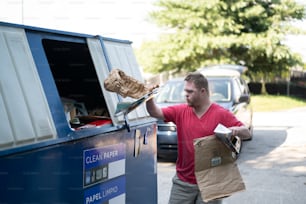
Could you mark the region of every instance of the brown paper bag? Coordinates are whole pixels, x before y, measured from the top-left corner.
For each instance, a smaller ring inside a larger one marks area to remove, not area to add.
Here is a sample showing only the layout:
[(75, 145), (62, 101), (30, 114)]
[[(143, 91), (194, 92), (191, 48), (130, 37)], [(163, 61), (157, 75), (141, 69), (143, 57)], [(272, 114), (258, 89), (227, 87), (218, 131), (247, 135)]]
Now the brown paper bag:
[(206, 202), (216, 199), (218, 199), (232, 195), (233, 193), (245, 190), (245, 186), (236, 163), (234, 153), (225, 146), (217, 137), (213, 135), (208, 137), (199, 138), (194, 140), (195, 156), (195, 174), (198, 185), (201, 193), (202, 199)]

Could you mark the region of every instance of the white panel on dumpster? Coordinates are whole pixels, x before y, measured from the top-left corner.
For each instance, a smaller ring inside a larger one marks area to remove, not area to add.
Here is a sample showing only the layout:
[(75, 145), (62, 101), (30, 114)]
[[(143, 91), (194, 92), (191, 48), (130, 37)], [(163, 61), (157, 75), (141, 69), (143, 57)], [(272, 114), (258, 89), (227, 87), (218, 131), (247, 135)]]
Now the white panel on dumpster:
[[(40, 139), (55, 137), (55, 129), (47, 103), (31, 53), (30, 49), (28, 45), (24, 30), (15, 28), (0, 27), (0, 73), (1, 93), (3, 101), (3, 108), (7, 112), (6, 116), (0, 115), (1, 121), (6, 120), (6, 122), (10, 124), (5, 131), (0, 128), (0, 139), (1, 141), (10, 136), (4, 136), (4, 131), (13, 133), (14, 142), (13, 145), (33, 143)], [(9, 127), (12, 130), (8, 130)]]
[(104, 81), (106, 77), (107, 77), (109, 73), (106, 61), (104, 56), (105, 56), (102, 48), (100, 40), (96, 38), (89, 38), (88, 37), (87, 42), (92, 58), (96, 71), (99, 82), (102, 89), (105, 100), (112, 120), (113, 124), (117, 124), (119, 120), (116, 116), (115, 118), (114, 115), (116, 108), (116, 104), (120, 101), (115, 93), (109, 92), (104, 88)]
[(0, 148), (3, 147), (12, 145), (14, 141), (14, 139), (11, 125), (10, 125), (7, 111), (6, 110), (3, 97), (3, 93), (1, 83), (0, 81), (0, 122), (0, 130), (1, 134), (0, 141)]
[[(117, 68), (122, 70), (128, 75), (142, 82), (144, 82), (142, 75), (132, 48), (131, 44), (108, 40), (103, 40), (104, 44), (106, 48), (107, 55), (109, 58), (112, 69)], [(129, 119), (134, 119), (148, 116), (144, 103), (136, 109), (127, 115)], [(127, 98), (122, 99), (125, 101), (135, 101), (135, 99)]]

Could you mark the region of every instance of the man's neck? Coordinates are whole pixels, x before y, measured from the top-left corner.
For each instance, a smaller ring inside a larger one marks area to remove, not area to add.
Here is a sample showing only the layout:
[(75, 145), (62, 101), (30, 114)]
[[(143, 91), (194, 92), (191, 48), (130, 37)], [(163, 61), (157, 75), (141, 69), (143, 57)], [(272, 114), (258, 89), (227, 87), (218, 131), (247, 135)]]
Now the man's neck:
[(197, 106), (193, 107), (194, 113), (198, 116), (196, 117), (201, 118), (206, 112), (209, 108), (211, 104), (212, 103), (208, 100), (209, 101), (206, 101), (201, 104)]

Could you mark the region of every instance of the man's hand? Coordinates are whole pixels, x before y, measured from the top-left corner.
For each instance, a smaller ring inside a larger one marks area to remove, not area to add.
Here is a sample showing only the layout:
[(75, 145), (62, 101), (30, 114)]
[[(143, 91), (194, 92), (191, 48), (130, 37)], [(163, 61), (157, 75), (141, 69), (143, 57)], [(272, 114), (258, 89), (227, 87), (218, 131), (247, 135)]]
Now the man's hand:
[(251, 138), (251, 134), (248, 128), (244, 126), (237, 126), (233, 127), (230, 127), (228, 128), (232, 130), (232, 135), (235, 136), (239, 136), (242, 140)]
[(146, 85), (146, 86), (150, 93), (151, 92), (155, 89), (160, 87), (159, 86), (158, 84), (157, 84), (153, 85)]

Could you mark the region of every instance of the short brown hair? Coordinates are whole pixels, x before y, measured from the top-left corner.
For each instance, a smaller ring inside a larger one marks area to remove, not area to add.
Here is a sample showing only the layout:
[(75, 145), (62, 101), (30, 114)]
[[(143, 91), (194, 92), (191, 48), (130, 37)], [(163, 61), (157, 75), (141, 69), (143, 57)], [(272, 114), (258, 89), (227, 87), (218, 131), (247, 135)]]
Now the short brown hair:
[(207, 91), (209, 87), (208, 85), (208, 81), (204, 75), (199, 72), (192, 72), (190, 73), (186, 76), (184, 80), (189, 82), (193, 82), (198, 89), (205, 88)]

